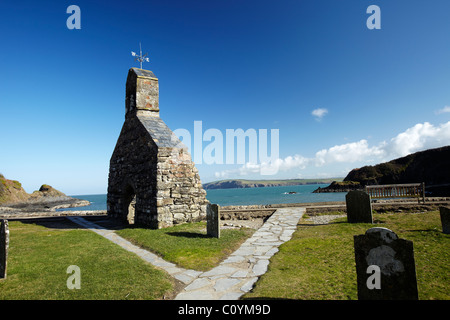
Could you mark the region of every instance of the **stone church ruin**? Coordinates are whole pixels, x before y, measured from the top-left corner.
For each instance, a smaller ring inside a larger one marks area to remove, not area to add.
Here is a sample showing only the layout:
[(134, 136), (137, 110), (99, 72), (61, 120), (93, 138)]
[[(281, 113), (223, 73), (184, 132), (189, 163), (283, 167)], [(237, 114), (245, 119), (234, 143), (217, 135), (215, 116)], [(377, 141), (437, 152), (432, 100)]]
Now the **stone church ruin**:
[(130, 68), (126, 84), (125, 121), (111, 158), (108, 183), (107, 206), (108, 216), (119, 219), (123, 222), (134, 223), (153, 228), (163, 228), (175, 224), (202, 220), (206, 218), (206, 193), (202, 186), (198, 172), (186, 147), (168, 127), (159, 116), (159, 87), (158, 80), (152, 71), (135, 68)]

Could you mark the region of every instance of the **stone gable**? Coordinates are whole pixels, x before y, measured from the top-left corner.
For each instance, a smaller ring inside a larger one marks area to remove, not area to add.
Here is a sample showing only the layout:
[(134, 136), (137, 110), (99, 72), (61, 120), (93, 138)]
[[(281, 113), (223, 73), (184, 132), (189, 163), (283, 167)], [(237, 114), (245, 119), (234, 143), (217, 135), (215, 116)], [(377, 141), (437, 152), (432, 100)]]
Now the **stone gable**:
[(125, 121), (110, 161), (107, 204), (109, 216), (153, 228), (163, 228), (179, 223), (202, 220), (206, 218), (206, 193), (202, 186), (198, 172), (187, 149), (159, 116), (158, 80), (153, 72), (135, 68), (129, 70), (126, 87), (126, 110)]

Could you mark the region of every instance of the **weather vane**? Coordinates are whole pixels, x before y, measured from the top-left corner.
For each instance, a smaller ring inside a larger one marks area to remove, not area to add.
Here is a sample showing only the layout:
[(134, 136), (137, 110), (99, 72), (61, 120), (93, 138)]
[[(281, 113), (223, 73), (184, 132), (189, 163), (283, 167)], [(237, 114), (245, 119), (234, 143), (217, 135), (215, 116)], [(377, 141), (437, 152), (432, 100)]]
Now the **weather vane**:
[(147, 57), (147, 53), (144, 55), (142, 55), (141, 44), (140, 42), (140, 54), (138, 55), (134, 52), (133, 51), (131, 52), (132, 56), (136, 57), (135, 60), (140, 62), (140, 67), (142, 70), (142, 62), (149, 62), (149, 58)]

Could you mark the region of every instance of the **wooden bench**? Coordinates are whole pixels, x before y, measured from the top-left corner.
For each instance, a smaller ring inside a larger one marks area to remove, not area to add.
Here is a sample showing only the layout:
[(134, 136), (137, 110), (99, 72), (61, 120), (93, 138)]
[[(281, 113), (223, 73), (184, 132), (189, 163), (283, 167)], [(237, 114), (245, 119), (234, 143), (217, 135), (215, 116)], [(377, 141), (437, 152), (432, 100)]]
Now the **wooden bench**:
[(425, 183), (413, 183), (411, 184), (404, 184), (382, 185), (374, 185), (366, 186), (365, 191), (370, 195), (371, 199), (404, 198), (418, 198), (418, 204), (422, 198), (423, 203), (425, 203)]

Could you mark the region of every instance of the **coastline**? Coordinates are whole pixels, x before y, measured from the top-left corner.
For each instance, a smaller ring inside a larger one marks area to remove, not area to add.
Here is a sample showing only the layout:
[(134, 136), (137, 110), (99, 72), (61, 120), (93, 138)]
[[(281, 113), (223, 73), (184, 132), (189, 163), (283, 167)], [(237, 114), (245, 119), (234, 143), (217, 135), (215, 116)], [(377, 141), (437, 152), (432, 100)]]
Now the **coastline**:
[(58, 216), (58, 213), (69, 212), (71, 211), (55, 211), (58, 209), (72, 208), (88, 206), (92, 203), (88, 202), (90, 201), (65, 196), (51, 197), (35, 200), (31, 200), (13, 203), (0, 204), (0, 217), (3, 218), (25, 217), (40, 216)]
[[(278, 209), (282, 208), (297, 207), (301, 207), (306, 208), (306, 212), (311, 215), (314, 215), (333, 212), (337, 212), (346, 213), (346, 202), (333, 202), (295, 203), (274, 204), (264, 205), (248, 205), (224, 206), (220, 208), (221, 220), (244, 220), (265, 219)], [(400, 212), (410, 210), (415, 210), (419, 212), (438, 210), (440, 206), (446, 206), (450, 205), (450, 197), (428, 197), (425, 204), (409, 199), (381, 200), (373, 200), (373, 210), (379, 213), (394, 212)], [(78, 216), (86, 217), (95, 216), (107, 216), (107, 210), (65, 211), (44, 210), (30, 211), (23, 211), (6, 207), (0, 207), (0, 219), (20, 220), (22, 219)]]

